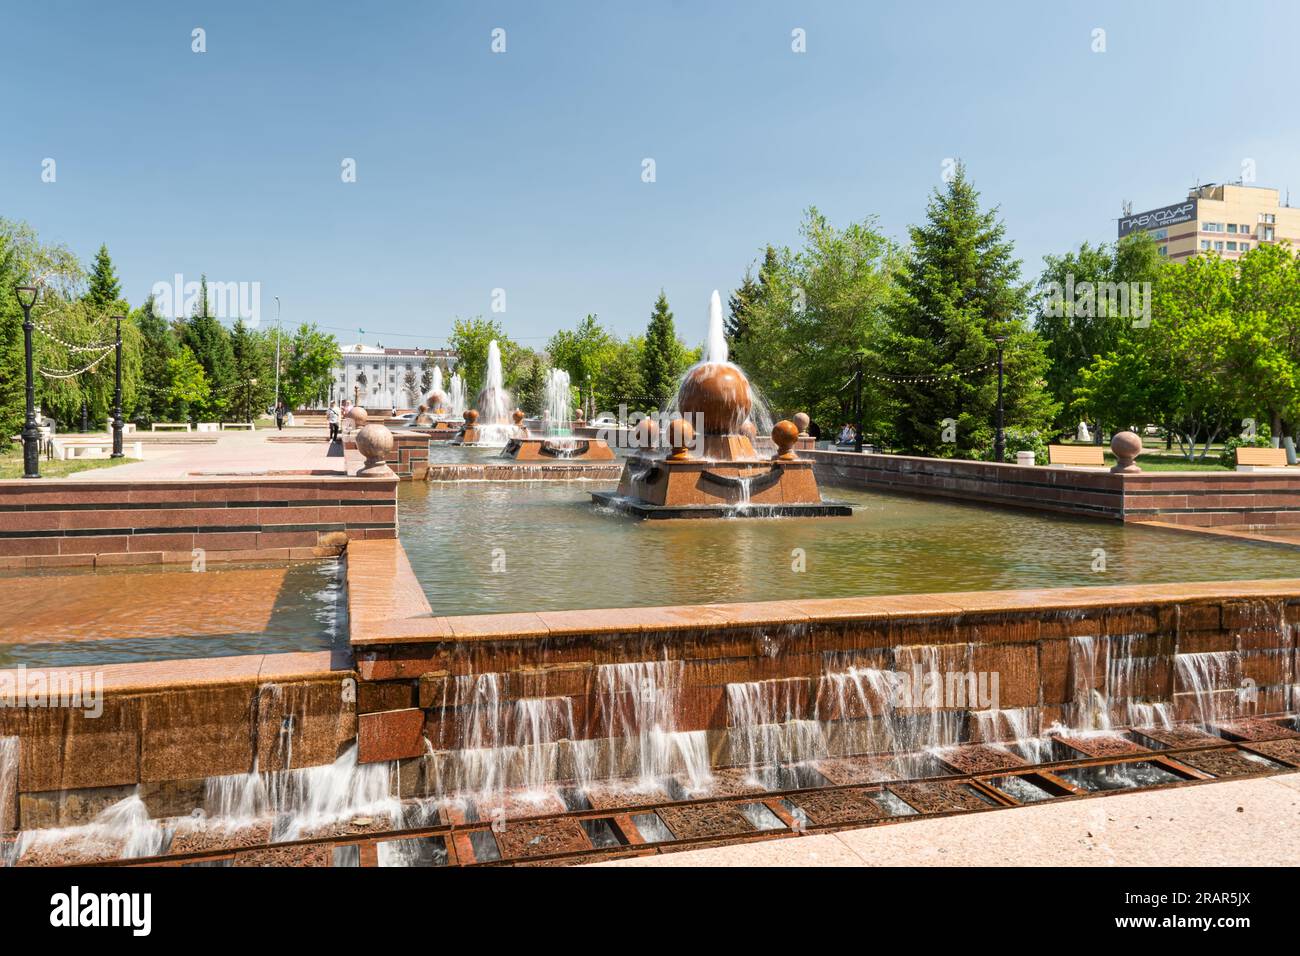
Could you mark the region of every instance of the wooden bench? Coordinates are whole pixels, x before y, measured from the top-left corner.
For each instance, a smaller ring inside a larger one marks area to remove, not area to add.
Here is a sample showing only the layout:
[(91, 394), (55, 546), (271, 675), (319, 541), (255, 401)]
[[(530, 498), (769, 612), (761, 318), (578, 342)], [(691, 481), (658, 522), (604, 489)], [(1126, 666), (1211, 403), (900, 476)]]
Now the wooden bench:
[(155, 422), (151, 424), (151, 430), (156, 431), (170, 429), (181, 429), (187, 432), (191, 432), (191, 425), (187, 422), (177, 423)]
[[(63, 460), (72, 460), (84, 458), (105, 458), (111, 456), (113, 441), (109, 439), (98, 439), (54, 440), (57, 457)], [(142, 442), (138, 440), (133, 442), (124, 442), (124, 452), (136, 459), (142, 459)]]
[(1103, 447), (1095, 445), (1054, 445), (1049, 445), (1049, 466), (1054, 467), (1081, 467), (1104, 468), (1105, 464)]
[(220, 426), (221, 430), (240, 429), (255, 430), (254, 422), (222, 422)]
[(1286, 450), (1282, 448), (1239, 446), (1236, 450), (1236, 470), (1242, 472), (1254, 471), (1258, 469), (1282, 469), (1288, 467)]

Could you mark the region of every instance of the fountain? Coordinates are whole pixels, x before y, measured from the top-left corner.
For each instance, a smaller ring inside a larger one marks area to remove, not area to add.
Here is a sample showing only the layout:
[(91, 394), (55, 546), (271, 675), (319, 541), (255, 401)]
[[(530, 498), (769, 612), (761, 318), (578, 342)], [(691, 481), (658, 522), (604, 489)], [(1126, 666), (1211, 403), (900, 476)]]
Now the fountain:
[(841, 516), (853, 513), (848, 506), (822, 502), (811, 462), (798, 457), (793, 450), (800, 437), (800, 427), (791, 421), (778, 421), (770, 430), (778, 453), (770, 460), (762, 460), (753, 446), (759, 422), (766, 422), (766, 412), (743, 371), (728, 360), (719, 293), (715, 290), (710, 301), (709, 332), (704, 358), (683, 375), (674, 404), (676, 415), (663, 431), (669, 454), (659, 447), (659, 428), (644, 421), (633, 437), (639, 449), (628, 457), (617, 492), (592, 494), (595, 502), (643, 518), (712, 517)]
[(573, 423), (570, 417), (572, 406), (572, 392), (569, 372), (554, 368), (548, 372), (544, 393), (545, 405), (544, 428), (545, 436), (533, 437), (523, 425), (523, 413), (516, 411), (516, 425), (522, 433), (511, 439), (502, 456), (518, 461), (571, 460), (598, 461), (611, 461), (616, 457), (605, 440), (600, 438), (582, 439), (575, 437)]
[(467, 409), (464, 414), (465, 423), (459, 435), (453, 440), (452, 444), (490, 447), (503, 447), (515, 436), (518, 426), (511, 421), (511, 395), (504, 387), (500, 349), (496, 340), (492, 340), (489, 345), (484, 384), (478, 396), (475, 409)]

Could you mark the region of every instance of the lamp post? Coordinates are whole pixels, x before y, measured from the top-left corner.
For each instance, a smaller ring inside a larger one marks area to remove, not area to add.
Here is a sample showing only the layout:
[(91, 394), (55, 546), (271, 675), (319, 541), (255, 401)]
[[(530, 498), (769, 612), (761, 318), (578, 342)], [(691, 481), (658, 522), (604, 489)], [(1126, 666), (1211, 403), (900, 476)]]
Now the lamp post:
[(277, 332), (276, 339), (275, 368), (275, 395), (273, 408), (278, 412), (280, 402), (279, 393), (281, 350), (281, 331), (280, 308), (280, 300), (279, 296), (275, 296)]
[(24, 478), (40, 478), (39, 465), (39, 450), (40, 432), (36, 421), (34, 397), (34, 381), (31, 310), (35, 303), (39, 290), (33, 286), (18, 286), (15, 291), (24, 316), (23, 323), (26, 379), (25, 406), (25, 422), (21, 433), (24, 458)]
[(115, 339), (115, 376), (114, 401), (112, 427), (112, 447), (111, 458), (124, 458), (123, 449), (122, 388), (122, 347), (121, 326), (124, 316), (114, 316), (116, 330)]
[(1006, 339), (1006, 335), (995, 335), (993, 339), (997, 346), (998, 381), (997, 390), (997, 419), (994, 449), (994, 460), (998, 463), (1003, 463), (1005, 455), (1005, 447), (1003, 389), (1004, 374), (1003, 355), (1004, 346)]
[(854, 448), (855, 453), (861, 453), (863, 445), (863, 426), (862, 387), (863, 383), (862, 358), (860, 353), (856, 358), (855, 379), (855, 393), (854, 404), (855, 420), (854, 425), (855, 429)]

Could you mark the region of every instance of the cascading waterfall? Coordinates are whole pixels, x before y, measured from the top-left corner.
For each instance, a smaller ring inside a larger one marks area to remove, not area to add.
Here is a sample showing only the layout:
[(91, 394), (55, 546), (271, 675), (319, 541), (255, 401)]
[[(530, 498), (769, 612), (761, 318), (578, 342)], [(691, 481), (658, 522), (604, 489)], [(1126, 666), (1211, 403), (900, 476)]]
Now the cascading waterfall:
[(591, 744), (576, 731), (572, 698), (560, 696), (520, 698), (510, 702), (503, 701), (502, 675), (495, 673), (456, 676), (450, 706), (458, 718), (451, 739), (439, 739), (440, 751), (432, 751), (425, 760), (431, 764), (435, 797), (499, 798), (509, 789), (522, 788), (526, 794), (540, 795), (557, 779), (573, 779), (582, 787), (590, 778)]
[(16, 821), (12, 818), (16, 810), (19, 758), (20, 738), (16, 736), (0, 737), (0, 833), (10, 829), (16, 825)]
[(1116, 719), (1129, 726), (1170, 726), (1172, 722), (1169, 703), (1144, 699), (1143, 691), (1150, 685), (1157, 670), (1163, 666), (1160, 657), (1134, 654), (1135, 645), (1146, 636), (1135, 634), (1104, 637), (1085, 635), (1070, 637), (1069, 681), (1071, 700), (1066, 712), (1068, 727), (1082, 731), (1110, 731)]
[(827, 756), (828, 750), (822, 723), (816, 718), (809, 719), (803, 716), (809, 712), (808, 685), (804, 679), (789, 678), (760, 681), (731, 683), (727, 685), (729, 735), (733, 762), (748, 766), (750, 780), (762, 783), (768, 780), (772, 769)]
[(1237, 715), (1236, 698), (1222, 692), (1226, 690), (1238, 691), (1238, 687), (1233, 678), (1238, 662), (1238, 654), (1234, 651), (1181, 653), (1175, 655), (1174, 660), (1177, 684), (1192, 694), (1195, 713), (1194, 720), (1202, 725), (1216, 723)]
[(711, 779), (707, 734), (703, 731), (677, 731), (679, 690), (685, 665), (682, 660), (660, 660), (599, 665), (597, 669), (597, 684), (604, 735), (609, 741), (607, 777), (635, 776), (644, 790), (656, 787), (660, 777), (681, 773), (689, 790), (702, 790)]

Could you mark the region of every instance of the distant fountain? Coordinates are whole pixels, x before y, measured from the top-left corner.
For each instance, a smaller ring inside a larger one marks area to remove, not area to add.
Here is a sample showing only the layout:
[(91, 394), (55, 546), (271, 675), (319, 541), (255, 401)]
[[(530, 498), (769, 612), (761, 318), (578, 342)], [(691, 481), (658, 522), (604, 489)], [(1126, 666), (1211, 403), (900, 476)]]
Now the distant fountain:
[(444, 388), (442, 367), (435, 365), (432, 374), (432, 385), (431, 389), (422, 402), (435, 420), (448, 415), (448, 395)]
[(475, 409), (467, 409), (465, 416), (465, 427), (453, 443), (458, 444), (491, 447), (505, 447), (511, 438), (515, 436), (517, 427), (511, 420), (512, 400), (509, 392), (505, 389), (500, 349), (497, 340), (492, 340), (489, 345), (483, 388), (479, 393)]
[(503, 453), (504, 457), (519, 461), (533, 462), (554, 459), (592, 461), (611, 461), (616, 457), (605, 440), (599, 438), (581, 439), (576, 437), (571, 417), (573, 408), (570, 373), (562, 369), (552, 368), (548, 373), (544, 388), (544, 437), (533, 437), (522, 426), (522, 413), (516, 412), (517, 420), (521, 433), (512, 438)]
[[(595, 502), (642, 518), (825, 516), (852, 514), (849, 507), (822, 502), (811, 461), (800, 459), (793, 450), (800, 437), (800, 427), (790, 421), (780, 421), (770, 429), (778, 453), (770, 460), (761, 459), (753, 444), (760, 424), (770, 420), (763, 403), (740, 368), (729, 361), (719, 294), (715, 289), (710, 300), (708, 335), (703, 359), (683, 374), (673, 405), (676, 415), (661, 435), (656, 427), (638, 427), (635, 437), (639, 450), (628, 457), (617, 493), (594, 493)], [(665, 456), (658, 448), (661, 437), (671, 452)]]
[(462, 417), (467, 408), (466, 390), (463, 377), (458, 373), (453, 373), (450, 379), (448, 394), (448, 405), (450, 416), (456, 418)]

